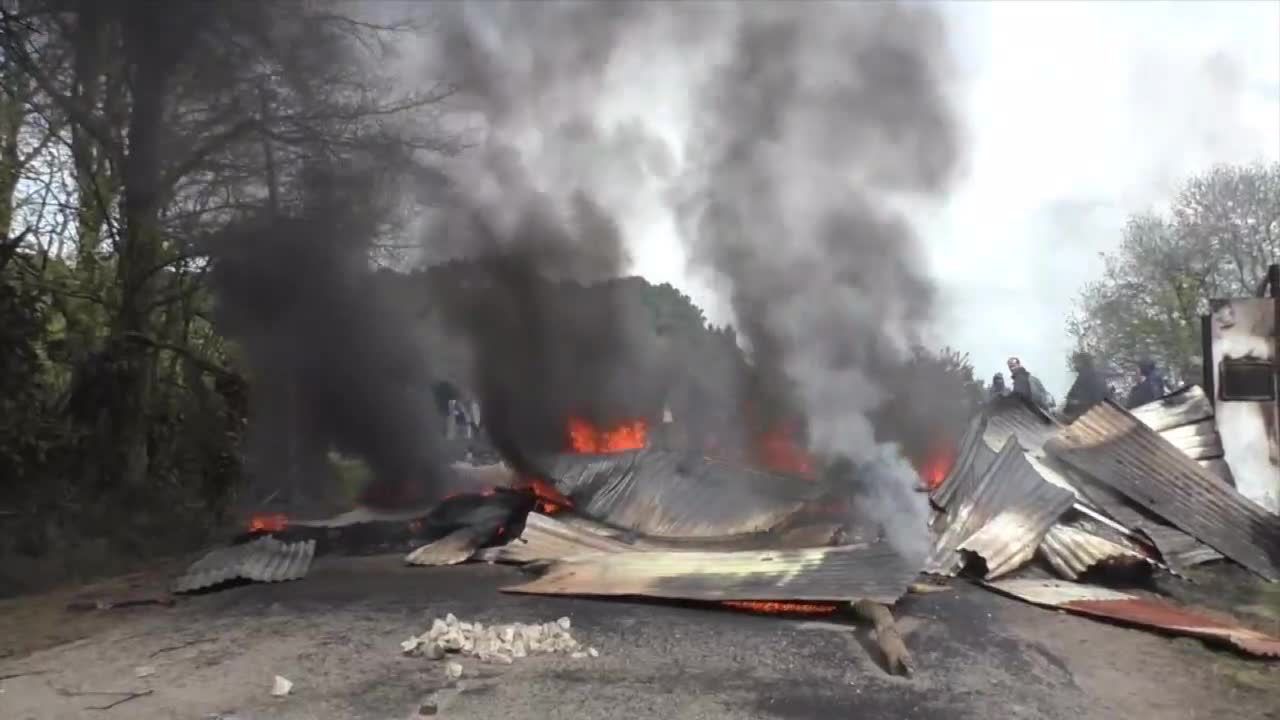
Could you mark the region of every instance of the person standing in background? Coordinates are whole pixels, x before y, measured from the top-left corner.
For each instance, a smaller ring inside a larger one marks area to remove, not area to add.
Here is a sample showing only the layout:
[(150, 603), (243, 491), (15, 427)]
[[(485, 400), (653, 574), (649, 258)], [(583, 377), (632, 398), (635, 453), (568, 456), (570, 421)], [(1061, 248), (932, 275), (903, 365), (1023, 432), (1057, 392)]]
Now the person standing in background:
[(1037, 407), (1047, 411), (1052, 409), (1053, 404), (1052, 400), (1038, 379), (1032, 376), (1017, 357), (1010, 357), (1007, 362), (1013, 382), (1013, 394), (1020, 396)]
[(1163, 376), (1152, 359), (1147, 358), (1140, 361), (1138, 369), (1138, 375), (1139, 381), (1130, 392), (1127, 398), (1126, 409), (1132, 409), (1159, 399), (1165, 395), (1165, 384)]
[(993, 377), (989, 390), (990, 397), (993, 401), (1008, 394), (1008, 389), (1005, 383), (1004, 377), (1001, 372), (996, 372)]
[(1108, 387), (1097, 370), (1092, 355), (1085, 352), (1075, 352), (1072, 358), (1072, 364), (1077, 374), (1077, 378), (1068, 392), (1062, 414), (1069, 420), (1073, 420), (1082, 415), (1089, 409), (1109, 396)]
[(475, 434), (478, 436), (480, 434), (482, 422), (481, 421), (481, 412), (480, 405), (477, 399), (472, 399), (470, 402), (470, 421)]

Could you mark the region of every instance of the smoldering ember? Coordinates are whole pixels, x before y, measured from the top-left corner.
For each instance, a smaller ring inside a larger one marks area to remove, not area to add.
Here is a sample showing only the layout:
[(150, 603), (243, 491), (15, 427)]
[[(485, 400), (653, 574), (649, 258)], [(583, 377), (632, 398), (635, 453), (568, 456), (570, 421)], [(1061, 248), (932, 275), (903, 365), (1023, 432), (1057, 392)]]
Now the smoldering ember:
[[(1252, 49), (1280, 47), (1280, 8), (1222, 4), (1222, 34), (1189, 4), (1114, 12), (1105, 4), (1063, 8), (993, 4), (789, 3), (19, 0), (0, 2), (0, 666), (0, 718), (829, 718), (1280, 718), (1280, 145), (1280, 66)], [(1129, 47), (1136, 39), (1204, 38), (1201, 50)], [(1127, 73), (1135, 78), (1128, 109), (1110, 89)], [(1066, 47), (1086, 47), (1102, 64), (1062, 56)]]

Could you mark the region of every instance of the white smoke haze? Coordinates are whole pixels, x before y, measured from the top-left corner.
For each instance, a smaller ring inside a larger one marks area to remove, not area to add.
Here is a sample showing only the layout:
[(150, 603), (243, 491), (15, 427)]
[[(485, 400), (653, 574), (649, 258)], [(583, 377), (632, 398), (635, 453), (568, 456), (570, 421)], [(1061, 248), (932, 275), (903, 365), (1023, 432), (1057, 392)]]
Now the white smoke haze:
[(890, 526), (917, 527), (923, 538), (927, 507), (912, 489), (919, 479), (893, 446), (879, 445), (869, 415), (892, 397), (881, 378), (930, 327), (935, 292), (913, 224), (902, 208), (940, 205), (956, 179), (962, 159), (962, 132), (950, 97), (951, 61), (944, 23), (929, 5), (875, 3), (681, 3), (487, 2), (435, 4), (430, 11), (442, 41), (418, 52), (420, 80), (441, 75), (461, 88), (459, 106), (483, 118), (483, 142), (451, 167), (461, 210), (483, 220), (484, 232), (458, 232), (476, 223), (450, 222), (450, 232), (428, 234), (434, 255), (517, 253), (539, 274), (586, 280), (629, 271), (629, 248), (650, 241), (635, 228), (675, 226), (689, 265), (720, 288), (757, 367), (794, 387), (805, 411), (813, 449), (847, 456), (874, 478)]

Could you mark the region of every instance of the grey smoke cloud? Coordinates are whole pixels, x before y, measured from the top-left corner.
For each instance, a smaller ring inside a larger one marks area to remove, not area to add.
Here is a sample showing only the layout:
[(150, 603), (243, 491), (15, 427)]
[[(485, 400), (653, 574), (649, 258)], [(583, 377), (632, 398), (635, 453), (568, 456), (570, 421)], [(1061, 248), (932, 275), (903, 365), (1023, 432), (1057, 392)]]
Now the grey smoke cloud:
[[(473, 221), (451, 226), (483, 229), (445, 237), (449, 252), (507, 258), (508, 287), (529, 288), (469, 317), (526, 317), (527, 341), (591, 333), (596, 348), (625, 347), (627, 328), (591, 326), (615, 316), (609, 311), (578, 325), (551, 320), (550, 303), (520, 277), (542, 275), (587, 279), (625, 271), (627, 242), (614, 219), (630, 194), (658, 192), (677, 220), (692, 263), (719, 276), (729, 293), (737, 324), (763, 374), (798, 390), (814, 447), (892, 470), (894, 503), (915, 508), (923, 528), (924, 506), (915, 498), (901, 502), (915, 478), (906, 465), (887, 461), (868, 416), (893, 397), (882, 370), (898, 363), (931, 318), (935, 292), (906, 208), (942, 200), (957, 176), (964, 143), (948, 93), (949, 48), (942, 19), (928, 6), (875, 3), (449, 3), (436, 13), (444, 36), (437, 67), (454, 70), (468, 109), (483, 118), (483, 147), (452, 169), (460, 199)], [(626, 124), (605, 121), (603, 108), (628, 91), (625, 83), (643, 82), (645, 62), (661, 67), (674, 102), (689, 109), (691, 122), (681, 147), (671, 149), (640, 111)], [(507, 341), (493, 333), (473, 333), (481, 359)], [(594, 213), (600, 230), (588, 232), (571, 219), (574, 205)], [(519, 375), (519, 367), (487, 368), (493, 377)]]
[(574, 415), (605, 424), (661, 398), (637, 379), (653, 375), (642, 370), (656, 362), (653, 349), (640, 342), (636, 322), (610, 293), (588, 293), (579, 286), (621, 276), (631, 262), (612, 207), (652, 169), (668, 164), (666, 148), (636, 125), (608, 128), (596, 118), (610, 60), (637, 16), (649, 11), (644, 6), (589, 3), (458, 3), (435, 8), (441, 42), (429, 62), (463, 90), (459, 104), (479, 120), (478, 146), (448, 168), (454, 188), (442, 225), (428, 231), (437, 253), (481, 261), (476, 289), (447, 288), (435, 298), (474, 349), (474, 380), (486, 409), (490, 432), (508, 458), (517, 461), (528, 452), (564, 449), (566, 416)]
[(890, 541), (911, 557), (920, 556), (928, 508), (914, 492), (917, 475), (893, 445), (879, 444), (870, 415), (894, 400), (885, 370), (900, 362), (930, 321), (936, 288), (923, 268), (923, 251), (903, 208), (913, 203), (941, 201), (956, 178), (961, 154), (961, 132), (946, 91), (949, 60), (943, 22), (926, 6), (845, 3), (834, 6), (741, 4), (728, 22), (729, 44), (716, 68), (699, 87), (690, 166), (681, 187), (678, 209), (694, 260), (727, 278), (737, 322), (750, 342), (755, 362), (767, 375), (789, 379), (806, 410), (810, 443), (817, 449), (852, 457), (869, 491), (863, 499), (884, 519)]

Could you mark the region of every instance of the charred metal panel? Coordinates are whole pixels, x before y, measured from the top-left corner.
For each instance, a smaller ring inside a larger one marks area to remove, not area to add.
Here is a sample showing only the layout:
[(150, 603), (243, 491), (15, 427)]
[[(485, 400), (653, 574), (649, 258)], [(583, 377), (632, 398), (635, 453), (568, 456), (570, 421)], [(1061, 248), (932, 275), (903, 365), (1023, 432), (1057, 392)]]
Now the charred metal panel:
[(1118, 563), (1146, 564), (1151, 561), (1138, 545), (1128, 538), (1103, 524), (1086, 518), (1076, 518), (1069, 520), (1062, 520), (1054, 524), (1041, 542), (1039, 551), (1059, 575), (1072, 581), (1095, 566)]
[(1278, 375), (1277, 336), (1280, 298), (1244, 298), (1211, 301), (1210, 330), (1211, 356), (1206, 359), (1213, 369), (1218, 393), (1216, 407), (1217, 425), (1222, 437), (1224, 455), (1237, 488), (1241, 493), (1272, 513), (1280, 513), (1280, 402), (1277, 398)]
[(1088, 502), (1112, 519), (1129, 529), (1158, 551), (1163, 562), (1176, 573), (1181, 573), (1196, 565), (1223, 558), (1221, 554), (1187, 534), (1159, 519), (1140, 506), (1128, 500), (1119, 492), (1087, 477), (1077, 476), (1072, 479)]
[(263, 537), (249, 542), (213, 550), (192, 564), (185, 573), (174, 582), (173, 589), (177, 593), (189, 592), (215, 586), (232, 580), (241, 579), (262, 582), (276, 582), (299, 579), (306, 575), (314, 557), (316, 544), (313, 540), (291, 543), (285, 543), (271, 537)]
[(597, 455), (565, 454), (548, 457), (539, 464), (540, 471), (572, 502), (576, 511), (602, 522), (654, 536), (700, 537), (762, 532), (777, 527), (808, 503), (822, 496), (826, 489), (821, 485), (695, 455), (652, 449)]
[(489, 562), (522, 563), (541, 561), (559, 560), (594, 553), (634, 552), (637, 548), (626, 543), (585, 529), (579, 525), (566, 523), (539, 513), (530, 513), (521, 536), (504, 545), (483, 550), (475, 557)]
[(890, 604), (899, 599), (919, 572), (918, 566), (904, 559), (885, 542), (824, 548), (793, 550), (713, 552), (650, 552), (599, 554), (556, 562), (538, 579), (509, 589), (505, 592), (557, 595), (628, 596), (715, 601), (744, 600), (849, 602), (861, 599)]
[(1280, 579), (1280, 517), (1272, 515), (1216, 478), (1110, 399), (1095, 406), (1062, 431), (1045, 446), (1048, 451), (1068, 465), (1110, 487), (1228, 557), (1268, 579)]
[(962, 568), (964, 561), (961, 551), (974, 552), (987, 562), (987, 577), (998, 577), (1029, 561), (1050, 527), (1076, 502), (1074, 494), (1045, 480), (1028, 461), (1016, 438), (1011, 435), (994, 461), (967, 496), (956, 495), (948, 511), (949, 521), (935, 543), (933, 552), (926, 566), (926, 572), (952, 576)]

